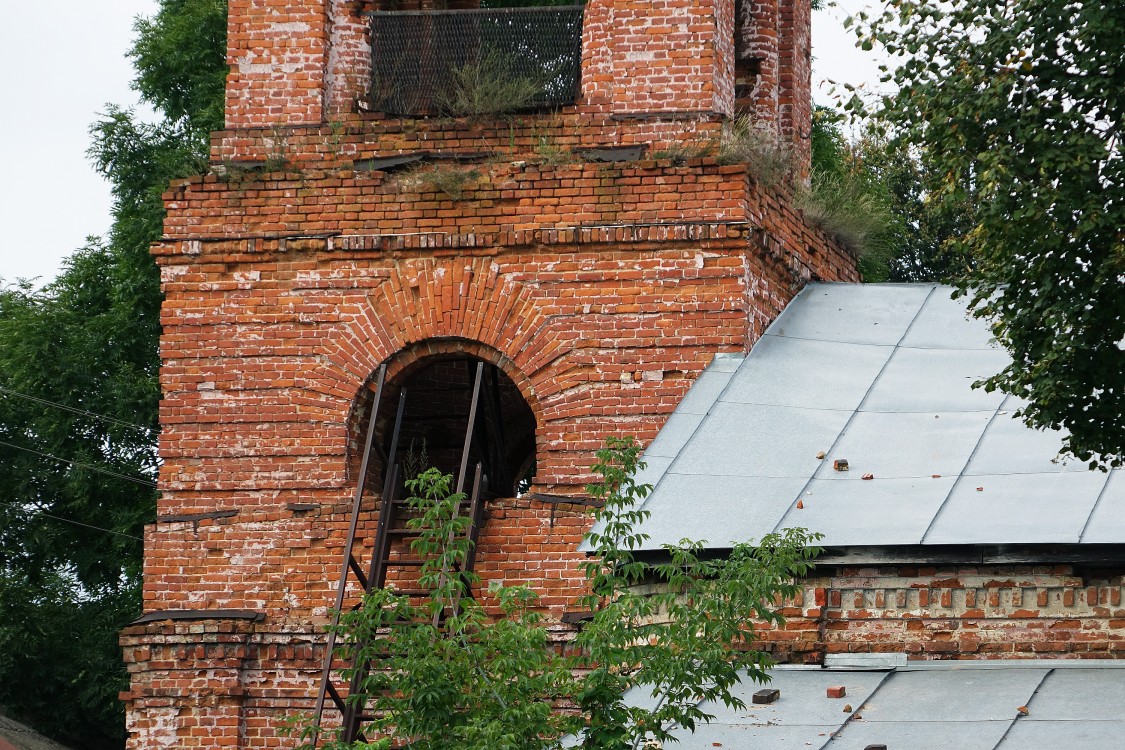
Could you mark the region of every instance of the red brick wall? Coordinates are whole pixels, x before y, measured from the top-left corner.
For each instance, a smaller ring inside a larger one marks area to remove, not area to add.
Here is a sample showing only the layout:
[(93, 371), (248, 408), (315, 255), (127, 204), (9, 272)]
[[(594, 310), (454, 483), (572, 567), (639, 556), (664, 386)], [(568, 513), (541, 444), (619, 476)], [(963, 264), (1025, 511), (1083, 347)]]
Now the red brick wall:
[(371, 47), (367, 19), (356, 11), (368, 5), (354, 0), (330, 0), (329, 7), (328, 45), (324, 96), (326, 120), (337, 120), (341, 117), (357, 111), (357, 103), (366, 97), (370, 79), (371, 57)]
[(811, 122), (812, 110), (811, 87), (811, 0), (784, 0), (780, 2), (780, 23), (777, 37), (779, 65), (778, 102), (779, 125), (783, 142), (791, 145), (799, 175), (807, 177), (811, 164)]
[[(122, 637), (133, 678), (128, 700), (132, 747), (293, 747), (276, 736), (281, 719), (310, 703), (329, 606), (337, 582), (355, 477), (355, 438), (376, 367), (386, 362), (392, 379), (423, 358), (459, 351), (495, 364), (512, 380), (536, 417), (537, 492), (580, 495), (594, 451), (610, 434), (632, 434), (647, 443), (716, 352), (744, 351), (808, 279), (856, 280), (853, 257), (829, 237), (807, 226), (785, 189), (763, 191), (744, 167), (681, 157), (714, 142), (733, 98), (733, 4), (716, 0), (645, 3), (591, 0), (586, 33), (615, 37), (602, 61), (624, 87), (589, 77), (590, 100), (557, 115), (502, 121), (395, 120), (355, 112), (366, 85), (366, 24), (358, 14), (370, 5), (339, 1), (232, 0), (227, 127), (213, 139), (213, 174), (177, 182), (166, 195), (165, 239), (154, 248), (163, 278), (161, 489), (157, 522), (146, 531), (144, 611), (245, 609), (263, 612), (264, 621), (165, 622), (134, 627)], [(486, 581), (531, 582), (550, 616), (559, 617), (582, 593), (577, 547), (588, 522), (581, 505), (520, 498), (489, 503), (476, 566)], [(365, 170), (363, 160), (424, 151), (447, 155), (489, 152), (485, 163), (393, 173)], [(638, 144), (679, 157), (613, 164), (587, 162), (583, 149)], [(376, 520), (375, 497), (366, 497), (356, 555), (368, 559)], [(667, 55), (669, 62), (630, 60), (637, 52)], [(645, 27), (663, 30), (637, 48)], [(612, 28), (595, 23), (608, 12)]]
[(740, 87), (738, 109), (751, 117), (759, 128), (775, 137), (793, 152), (799, 177), (807, 177), (811, 163), (811, 147), (810, 143), (812, 106), (811, 85), (811, 0), (738, 0), (735, 39), (736, 76)]
[[(576, 109), (584, 113), (709, 113), (730, 116), (734, 111), (735, 45), (735, 0), (588, 0), (583, 36), (582, 94)], [(365, 13), (382, 7), (379, 3), (360, 0), (231, 0), (230, 7), (228, 62), (231, 68), (227, 91), (227, 128), (252, 128), (321, 123), (352, 116), (367, 93), (370, 53)], [(763, 60), (755, 113), (764, 124), (782, 123), (782, 133), (791, 134), (808, 125), (800, 120), (808, 110), (810, 6), (808, 0), (779, 3), (770, 0), (756, 0), (744, 12), (752, 22), (741, 24), (744, 50)], [(434, 3), (406, 3), (402, 7), (434, 7)], [(446, 7), (467, 7), (475, 3), (461, 2)]]
[(674, 112), (703, 112), (730, 115), (733, 109), (733, 0), (591, 0), (587, 5), (583, 40), (582, 109), (623, 113)]
[(1083, 574), (1073, 566), (980, 565), (976, 566), (890, 566), (837, 569), (808, 579), (802, 601), (788, 603), (780, 610), (789, 619), (784, 628), (762, 633), (764, 643), (782, 659), (817, 662), (826, 654), (869, 653), (906, 653), (910, 659), (1034, 658), (1125, 658), (1125, 608), (1121, 607), (1125, 577), (1120, 569)]
[[(243, 608), (265, 612), (264, 633), (279, 629), (314, 640), (326, 619), (342, 552), (352, 485), (355, 406), (378, 364), (389, 361), (392, 377), (411, 361), (455, 348), (501, 366), (523, 393), (537, 419), (538, 489), (554, 493), (581, 493), (593, 452), (609, 434), (632, 434), (649, 441), (715, 352), (742, 351), (809, 277), (854, 279), (850, 256), (820, 233), (807, 228), (783, 198), (762, 193), (742, 168), (698, 161), (684, 166), (654, 161), (623, 165), (487, 164), (456, 200), (414, 175), (307, 170), (222, 181), (213, 176), (182, 181), (168, 193), (167, 240), (154, 248), (164, 279), (160, 520), (146, 532), (145, 610)], [(587, 517), (570, 505), (508, 501), (489, 506), (477, 567), (487, 579), (533, 582), (550, 614), (558, 617), (581, 593), (577, 548)], [(131, 715), (138, 726), (176, 702), (170, 726), (190, 748), (190, 727), (238, 719), (242, 741), (256, 747), (248, 717), (282, 713), (271, 685), (197, 705), (210, 656), (167, 673), (160, 659), (135, 657)], [(368, 498), (356, 556), (368, 559), (375, 520), (374, 498)], [(287, 680), (295, 668), (282, 660), (247, 669), (264, 681)], [(129, 634), (126, 642), (156, 646), (149, 626)], [(132, 747), (148, 747), (139, 728)]]
[(230, 0), (228, 7), (228, 43), (227, 62), (230, 68), (226, 93), (226, 127), (264, 127), (323, 122), (325, 66), (328, 52), (328, 19), (324, 0)]
[[(1125, 658), (1125, 610), (1122, 606), (1122, 573), (1081, 575), (1071, 566), (996, 565), (967, 567), (887, 566), (825, 570), (808, 578), (803, 598), (780, 608), (789, 620), (783, 628), (760, 630), (761, 646), (783, 661), (819, 664), (828, 653), (906, 653), (909, 659), (1046, 658)], [(123, 637), (126, 662), (135, 679), (129, 694), (131, 747), (296, 747), (296, 738), (281, 739), (276, 732), (286, 718), (311, 709), (323, 656), (323, 636), (308, 619), (272, 617), (261, 623), (232, 621), (166, 622), (133, 627)], [(546, 587), (545, 601), (552, 606), (574, 593), (565, 589), (566, 570), (576, 558), (572, 543), (585, 525), (581, 512), (562, 505), (551, 516), (531, 504), (509, 501), (493, 508), (481, 545), (483, 575), (512, 583), (527, 580)], [(554, 628), (557, 641), (570, 637), (565, 627)]]

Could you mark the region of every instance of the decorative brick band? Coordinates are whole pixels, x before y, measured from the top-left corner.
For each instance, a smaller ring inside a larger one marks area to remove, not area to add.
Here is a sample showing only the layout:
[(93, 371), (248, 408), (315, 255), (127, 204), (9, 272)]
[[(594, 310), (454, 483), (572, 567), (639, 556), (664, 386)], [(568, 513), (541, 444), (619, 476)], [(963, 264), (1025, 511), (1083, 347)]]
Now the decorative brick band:
[[(219, 238), (201, 238), (185, 242), (187, 254), (202, 254), (204, 245), (216, 244), (226, 254), (254, 254), (273, 250), (286, 252), (381, 251), (490, 248), (499, 247), (514, 248), (538, 246), (721, 240), (745, 236), (755, 227), (746, 221), (717, 222), (632, 223), (509, 230), (496, 233), (454, 233), (446, 232), (317, 234), (311, 235), (293, 234), (256, 235), (248, 237), (226, 236)], [(163, 255), (168, 246), (154, 248), (154, 254)], [(164, 238), (166, 243), (175, 243), (175, 238)]]

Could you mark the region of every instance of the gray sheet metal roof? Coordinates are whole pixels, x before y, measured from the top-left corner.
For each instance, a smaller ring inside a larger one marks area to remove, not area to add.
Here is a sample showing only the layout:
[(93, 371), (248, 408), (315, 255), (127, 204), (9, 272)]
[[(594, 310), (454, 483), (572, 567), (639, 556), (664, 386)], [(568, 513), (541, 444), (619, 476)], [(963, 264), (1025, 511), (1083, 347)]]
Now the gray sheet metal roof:
[(40, 734), (31, 728), (0, 713), (0, 750), (68, 750), (64, 746)]
[[(1059, 458), (1061, 434), (1030, 429), (1012, 416), (1021, 403), (1015, 398), (971, 388), (972, 383), (1000, 371), (1008, 356), (992, 342), (987, 324), (967, 316), (964, 300), (953, 300), (951, 287), (927, 284), (899, 285), (812, 284), (800, 293), (746, 356), (720, 355), (695, 383), (644, 456), (649, 466), (640, 479), (655, 486), (644, 506), (652, 515), (642, 528), (652, 549), (690, 537), (720, 548), (794, 525), (822, 533), (824, 546), (1125, 543), (1125, 471), (1099, 472)], [(850, 471), (833, 471), (833, 459), (848, 459)]]
[[(717, 747), (763, 750), (861, 750), (871, 744), (886, 745), (889, 750), (1027, 750), (1064, 746), (1069, 750), (1102, 750), (1122, 740), (1125, 721), (1119, 717), (1121, 702), (1125, 695), (1125, 664), (1113, 662), (927, 662), (885, 671), (844, 670), (797, 667), (773, 669), (770, 687), (781, 690), (777, 703), (753, 706), (751, 696), (761, 685), (746, 681), (736, 689), (747, 707), (736, 711), (717, 704), (702, 707), (717, 718), (692, 732), (676, 732), (679, 742), (664, 747), (680, 750), (708, 750)], [(827, 687), (841, 685), (847, 689), (844, 698), (827, 698)]]

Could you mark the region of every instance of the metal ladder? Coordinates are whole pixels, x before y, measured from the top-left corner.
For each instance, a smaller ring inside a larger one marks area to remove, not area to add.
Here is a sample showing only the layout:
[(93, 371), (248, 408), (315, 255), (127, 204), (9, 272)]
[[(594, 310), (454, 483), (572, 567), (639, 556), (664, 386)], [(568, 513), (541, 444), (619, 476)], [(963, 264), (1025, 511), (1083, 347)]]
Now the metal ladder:
[[(405, 388), (400, 392), (390, 445), (385, 454), (375, 440), (376, 426), (387, 368), (383, 364), (377, 372), (375, 394), (368, 425), (335, 601), (315, 708), (310, 744), (314, 750), (318, 747), (326, 710), (335, 709), (341, 716), (341, 740), (345, 742), (366, 741), (362, 731), (363, 725), (371, 720), (360, 700), (347, 701), (348, 696), (356, 694), (371, 665), (364, 663), (352, 663), (353, 677), (345, 691), (336, 664), (337, 630), (350, 582), (354, 581), (365, 594), (386, 585), (388, 574), (392, 569), (420, 568), (424, 561), (413, 557), (391, 556), (392, 549), (409, 549), (409, 542), (418, 534), (402, 525), (404, 501), (398, 497), (399, 466), (396, 461), (406, 399)], [(386, 468), (372, 557), (366, 574), (353, 552), (357, 537), (362, 502), (373, 452), (379, 453)], [(449, 571), (452, 575), (472, 571), (484, 506), (482, 494), (485, 481), (481, 465), (477, 463), (466, 509), (470, 519), (466, 534), (471, 544), (461, 571)], [(460, 493), (464, 491), (484, 377), (484, 363), (478, 361), (473, 384), (471, 402), (455, 492)], [(499, 420), (498, 400), (490, 393), (493, 412), (485, 420)], [(407, 596), (424, 597), (430, 592), (420, 589), (399, 591)]]

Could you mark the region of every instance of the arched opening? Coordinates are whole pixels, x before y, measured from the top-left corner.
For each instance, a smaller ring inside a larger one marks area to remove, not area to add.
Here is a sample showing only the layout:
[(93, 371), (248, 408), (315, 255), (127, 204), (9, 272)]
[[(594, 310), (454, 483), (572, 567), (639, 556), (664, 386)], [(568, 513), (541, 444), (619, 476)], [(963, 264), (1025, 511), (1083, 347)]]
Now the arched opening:
[(471, 481), (476, 465), (481, 465), (483, 497), (516, 497), (528, 488), (535, 469), (535, 414), (512, 379), (498, 365), (459, 350), (427, 355), (387, 377), (377, 410), (375, 468), (368, 476), (383, 485), (389, 464), (399, 466), (400, 483), (433, 466), (457, 478), (463, 464), (468, 467), (467, 481)]

